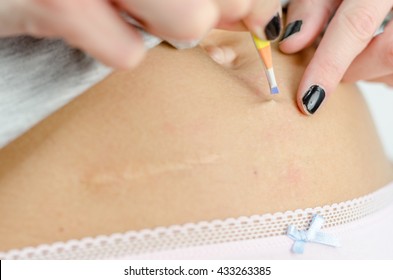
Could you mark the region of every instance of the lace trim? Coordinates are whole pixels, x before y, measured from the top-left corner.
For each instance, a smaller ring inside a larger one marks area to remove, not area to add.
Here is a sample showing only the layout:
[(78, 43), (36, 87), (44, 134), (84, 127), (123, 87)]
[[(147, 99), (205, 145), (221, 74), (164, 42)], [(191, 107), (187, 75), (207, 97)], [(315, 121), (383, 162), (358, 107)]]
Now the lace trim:
[(18, 250), (14, 250), (4, 253), (0, 253), (0, 259), (103, 259), (122, 258), (129, 256), (160, 251), (238, 241), (257, 239), (285, 235), (288, 225), (294, 225), (300, 230), (307, 229), (313, 215), (318, 214), (325, 218), (324, 228), (330, 228), (352, 222), (374, 213), (393, 202), (393, 182), (391, 184), (371, 194), (352, 200), (322, 207), (299, 209), (295, 211), (279, 212), (272, 214), (257, 215), (249, 217), (241, 217), (236, 219), (216, 220), (209, 222), (202, 222), (194, 224), (177, 225), (166, 228), (162, 227), (150, 230), (132, 231), (121, 234), (115, 234), (108, 236), (100, 236), (93, 238), (85, 238), (81, 240), (74, 240)]

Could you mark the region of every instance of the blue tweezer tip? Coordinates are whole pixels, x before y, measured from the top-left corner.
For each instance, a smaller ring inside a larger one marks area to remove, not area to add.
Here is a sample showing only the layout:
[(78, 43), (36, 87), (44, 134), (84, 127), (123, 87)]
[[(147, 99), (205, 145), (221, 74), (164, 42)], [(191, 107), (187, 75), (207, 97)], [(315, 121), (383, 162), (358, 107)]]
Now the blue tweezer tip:
[(279, 90), (278, 87), (273, 87), (275, 88), (271, 88), (271, 94), (279, 94)]

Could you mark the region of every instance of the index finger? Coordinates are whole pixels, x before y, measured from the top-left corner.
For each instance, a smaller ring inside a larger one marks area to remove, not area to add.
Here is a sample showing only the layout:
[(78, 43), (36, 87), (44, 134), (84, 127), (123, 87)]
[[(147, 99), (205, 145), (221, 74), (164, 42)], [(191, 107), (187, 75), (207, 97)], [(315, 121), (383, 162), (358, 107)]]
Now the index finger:
[(308, 115), (314, 114), (320, 107), (327, 97), (338, 85), (351, 63), (362, 51), (372, 39), (374, 34), (393, 5), (393, 0), (381, 0), (377, 2), (370, 0), (348, 0), (343, 2), (331, 22), (314, 56), (305, 72), (298, 91), (298, 105), (302, 112)]

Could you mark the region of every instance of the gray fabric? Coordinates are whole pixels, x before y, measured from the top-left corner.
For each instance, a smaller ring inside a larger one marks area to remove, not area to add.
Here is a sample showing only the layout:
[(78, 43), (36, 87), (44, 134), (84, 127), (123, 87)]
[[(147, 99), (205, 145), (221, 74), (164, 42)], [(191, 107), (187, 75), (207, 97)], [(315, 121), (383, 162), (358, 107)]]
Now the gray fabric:
[(61, 40), (36, 39), (27, 36), (21, 37), (0, 39), (0, 149), (46, 117), (66, 104), (90, 87), (105, 77), (111, 72), (110, 68), (104, 66), (80, 51), (70, 48)]

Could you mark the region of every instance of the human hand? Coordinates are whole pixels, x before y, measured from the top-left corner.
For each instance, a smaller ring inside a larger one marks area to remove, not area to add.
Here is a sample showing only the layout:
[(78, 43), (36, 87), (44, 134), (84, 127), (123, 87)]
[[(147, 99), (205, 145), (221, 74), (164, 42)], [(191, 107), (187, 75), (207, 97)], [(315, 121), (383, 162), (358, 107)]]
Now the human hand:
[(312, 44), (327, 25), (329, 20), (333, 16), (319, 45), (314, 56), (306, 70), (300, 83), (297, 95), (297, 102), (301, 111), (308, 115), (314, 114), (320, 107), (326, 98), (337, 86), (341, 80), (348, 81), (356, 81), (361, 79), (387, 82), (392, 83), (393, 77), (393, 50), (392, 46), (393, 24), (389, 24), (384, 33), (374, 38), (376, 32), (386, 16), (393, 7), (393, 0), (326, 0), (322, 1), (304, 0), (291, 0), (289, 7), (287, 20), (288, 24), (279, 48), (286, 53), (295, 53)]
[(7, 0), (2, 0), (0, 4), (0, 36), (10, 36), (26, 34), (38, 37), (61, 37), (74, 46), (82, 49), (109, 66), (124, 69), (135, 67), (143, 59), (145, 52), (144, 46), (141, 36), (134, 27), (126, 23), (120, 15), (120, 11), (126, 12), (139, 21), (147, 31), (164, 39), (169, 39), (181, 41), (189, 41), (202, 38), (208, 31), (214, 27), (236, 30), (248, 29), (259, 37), (274, 40), (279, 36), (281, 25), (278, 15), (281, 11), (279, 0), (168, 0), (162, 1), (148, 0)]
[(343, 81), (346, 82), (355, 82), (361, 80), (384, 83), (393, 87), (393, 23), (391, 20), (393, 13), (389, 16), (390, 23), (386, 22), (386, 26), (384, 25), (383, 32), (374, 38), (369, 45), (353, 62), (345, 74)]

